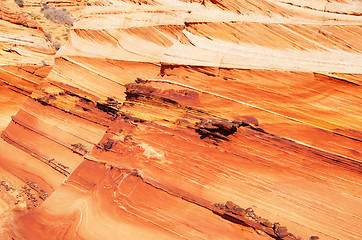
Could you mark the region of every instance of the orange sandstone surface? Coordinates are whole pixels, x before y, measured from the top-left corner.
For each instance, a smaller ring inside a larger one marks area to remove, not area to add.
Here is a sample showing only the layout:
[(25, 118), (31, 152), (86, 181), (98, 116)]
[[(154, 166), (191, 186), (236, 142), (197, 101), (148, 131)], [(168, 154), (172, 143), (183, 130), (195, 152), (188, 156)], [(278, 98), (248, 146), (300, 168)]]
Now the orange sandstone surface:
[(49, 1), (50, 6), (66, 8), (77, 19), (69, 30), (68, 42), (57, 51), (44, 33), (48, 22), (34, 18), (28, 12), (40, 11), (41, 1), (27, 0), (21, 8), (9, 0), (0, 2), (0, 132), (0, 239), (319, 239), (362, 239), (362, 217), (362, 50), (361, 39), (362, 6), (360, 1), (238, 0), (127, 0)]

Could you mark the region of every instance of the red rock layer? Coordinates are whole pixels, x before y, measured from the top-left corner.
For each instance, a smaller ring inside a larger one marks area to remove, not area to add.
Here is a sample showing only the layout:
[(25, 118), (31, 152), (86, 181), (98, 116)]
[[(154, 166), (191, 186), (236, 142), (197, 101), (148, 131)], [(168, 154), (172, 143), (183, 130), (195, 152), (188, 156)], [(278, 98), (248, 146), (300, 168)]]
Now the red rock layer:
[(0, 212), (1, 217), (0, 224), (0, 239), (11, 239), (12, 234), (7, 226), (10, 221), (36, 207), (48, 197), (52, 191), (61, 184), (65, 176), (58, 172), (52, 172), (44, 159), (40, 158), (39, 151), (29, 152), (27, 148), (21, 145), (22, 141), (30, 142), (33, 149), (38, 148), (37, 141), (32, 139), (24, 126), (28, 126), (27, 118), (23, 118), (24, 135), (20, 132), (10, 130), (12, 126), (17, 125), (16, 120), (12, 121), (12, 116), (16, 115), (19, 110), (37, 86), (49, 74), (54, 56), (55, 50), (45, 38), (43, 32), (39, 29), (37, 24), (30, 15), (21, 11), (14, 1), (1, 1), (0, 6), (0, 49), (0, 129), (1, 133), (9, 125), (8, 135), (14, 134), (21, 142), (7, 141), (5, 134), (0, 141)]
[[(359, 16), (341, 13), (333, 21), (335, 2), (331, 3), (326, 19), (318, 21), (319, 12), (317, 3), (308, 3), (309, 9), (278, 1), (263, 1), (256, 3), (249, 1), (98, 1), (87, 7), (72, 29), (69, 44), (59, 51), (52, 70), (44, 81), (41, 77), (22, 85), (19, 79), (7, 84), (23, 93), (31, 94), (3, 132), (0, 150), (5, 153), (1, 160), (1, 174), (11, 176), (0, 187), (6, 190), (22, 181), (28, 185), (21, 191), (30, 199), (17, 199), (16, 205), (31, 208), (16, 215), (14, 208), (6, 211), (8, 218), (3, 224), (9, 236), (22, 239), (134, 239), (198, 239), (268, 239), (282, 237), (286, 239), (307, 238), (318, 235), (322, 239), (361, 239), (361, 140), (361, 45), (356, 37), (360, 31)], [(231, 201), (243, 208), (252, 207), (255, 215), (235, 214), (236, 209), (227, 211), (219, 205)], [(264, 224), (266, 219), (286, 226), (290, 235), (284, 236), (279, 228)], [(4, 73), (14, 76), (14, 70), (10, 66)], [(256, 16), (243, 15), (241, 9)], [(14, 198), (9, 197), (5, 202), (11, 204)]]
[(21, 11), (19, 7), (14, 1), (10, 0), (1, 0), (0, 3), (0, 19), (3, 20), (16, 24), (17, 24), (32, 28), (39, 28), (39, 24), (28, 14)]
[(97, 239), (104, 238), (109, 239), (113, 238), (172, 239), (198, 238), (231, 239), (239, 238), (248, 239), (267, 239), (267, 236), (257, 236), (251, 231), (244, 227), (238, 227), (228, 221), (224, 221), (210, 211), (145, 183), (142, 178), (133, 171), (108, 167), (102, 164), (86, 161), (78, 167), (77, 174), (73, 174), (42, 207), (21, 218), (15, 228), (28, 228), (28, 232), (23, 232), (21, 237), (27, 239), (35, 235), (40, 236), (48, 236), (40, 239), (46, 239), (50, 234), (56, 239), (71, 239), (78, 238)]

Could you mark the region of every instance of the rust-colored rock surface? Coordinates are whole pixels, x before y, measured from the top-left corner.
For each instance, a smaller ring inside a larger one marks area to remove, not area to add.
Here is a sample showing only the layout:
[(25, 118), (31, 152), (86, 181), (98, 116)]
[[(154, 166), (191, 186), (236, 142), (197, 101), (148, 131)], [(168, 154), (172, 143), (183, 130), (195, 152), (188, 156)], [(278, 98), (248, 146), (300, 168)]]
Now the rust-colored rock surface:
[(14, 2), (16, 1), (8, 0), (1, 0), (0, 3), (0, 19), (6, 21), (16, 24), (31, 28), (38, 28), (40, 27), (38, 23), (28, 14), (22, 11), (21, 10), (19, 6)]
[[(318, 239), (361, 239), (362, 217), (362, 102), (361, 1), (235, 0), (143, 0), (91, 1), (50, 1), (49, 6), (64, 7), (77, 18), (72, 27), (61, 27), (62, 31), (69, 32), (67, 43), (56, 52), (51, 42), (42, 29), (54, 26), (40, 19), (38, 28), (5, 18), (0, 19), (1, 34), (0, 99), (1, 134), (0, 147), (0, 194), (1, 234), (7, 239)], [(16, 8), (22, 14), (39, 12), (40, 1), (24, 1), (24, 7)], [(0, 12), (8, 11), (7, 6), (2, 6)]]

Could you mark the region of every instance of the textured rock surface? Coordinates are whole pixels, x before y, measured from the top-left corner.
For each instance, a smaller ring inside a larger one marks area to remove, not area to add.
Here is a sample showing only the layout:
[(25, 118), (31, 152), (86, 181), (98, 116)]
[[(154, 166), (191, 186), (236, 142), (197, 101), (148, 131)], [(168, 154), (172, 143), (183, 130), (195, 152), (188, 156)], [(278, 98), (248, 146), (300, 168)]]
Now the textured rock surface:
[[(362, 133), (361, 86), (362, 80), (361, 1), (301, 1), (295, 0), (235, 1), (193, 1), (161, 0), (125, 1), (89, 1), (70, 30), (69, 41), (56, 54), (40, 29), (30, 29), (3, 18), (0, 76), (1, 105), (0, 110), (2, 138), (0, 142), (0, 213), (3, 238), (28, 239), (270, 239), (281, 237), (292, 239), (318, 236), (322, 239), (360, 239), (362, 226), (361, 149)], [(75, 1), (53, 2), (53, 7), (66, 6), (78, 13)], [(25, 1), (24, 8), (40, 8), (39, 1)]]
[(14, 1), (10, 0), (1, 0), (0, 3), (0, 19), (3, 20), (16, 24), (22, 25), (31, 28), (39, 28), (39, 24), (28, 14), (23, 12), (20, 8)]

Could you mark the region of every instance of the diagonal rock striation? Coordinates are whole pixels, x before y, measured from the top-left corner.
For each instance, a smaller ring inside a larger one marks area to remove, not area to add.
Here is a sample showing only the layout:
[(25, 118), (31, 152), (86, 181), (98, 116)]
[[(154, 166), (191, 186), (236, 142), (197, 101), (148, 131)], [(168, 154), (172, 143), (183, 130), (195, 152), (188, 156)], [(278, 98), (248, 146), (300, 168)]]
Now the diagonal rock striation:
[[(3, 18), (0, 27), (12, 26), (3, 32), (0, 73), (1, 101), (5, 103), (0, 109), (1, 118), (7, 120), (1, 125), (0, 158), (0, 211), (3, 236), (16, 239), (254, 239), (361, 239), (362, 152), (361, 79), (360, 7), (353, 1), (281, 1), (277, 0), (253, 1), (203, 1), (149, 0), (142, 1), (98, 0), (88, 2), (70, 30), (68, 43), (56, 53), (40, 29), (28, 29)], [(77, 3), (53, 1), (52, 6), (69, 6), (69, 12)], [(28, 1), (22, 9), (39, 7), (35, 1)], [(23, 35), (24, 28), (32, 34)]]

